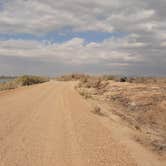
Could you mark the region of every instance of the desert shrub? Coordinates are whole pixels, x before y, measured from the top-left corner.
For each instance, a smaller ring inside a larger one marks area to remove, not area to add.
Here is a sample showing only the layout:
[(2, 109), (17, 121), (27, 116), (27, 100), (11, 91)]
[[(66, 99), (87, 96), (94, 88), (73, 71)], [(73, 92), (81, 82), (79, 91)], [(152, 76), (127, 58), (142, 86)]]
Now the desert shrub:
[(100, 114), (101, 112), (101, 108), (99, 106), (95, 106), (93, 112), (97, 114)]
[(80, 80), (78, 86), (79, 88), (83, 87), (81, 88), (91, 88), (95, 89), (99, 91), (106, 89), (104, 88), (110, 83), (106, 80), (102, 78), (104, 77), (94, 76), (87, 76), (89, 77), (85, 77), (81, 79)]
[(16, 88), (20, 86), (24, 86), (36, 84), (45, 82), (49, 80), (48, 78), (44, 77), (35, 76), (31, 76), (25, 75), (26, 76), (22, 76), (18, 77), (15, 79), (14, 80), (3, 83), (0, 83), (0, 91), (5, 90), (15, 89)]
[(56, 78), (56, 80), (61, 81), (71, 81), (84, 80), (89, 77), (89, 75), (81, 74), (67, 74), (69, 75), (64, 75)]
[(15, 80), (18, 85), (22, 86), (26, 86), (36, 84), (45, 82), (49, 80), (49, 79), (45, 77), (33, 76), (24, 75), (24, 76), (19, 77)]
[(126, 82), (127, 81), (127, 77), (120, 77), (119, 81), (122, 82)]
[(56, 80), (59, 81), (71, 81), (72, 79), (72, 77), (67, 75), (63, 75), (65, 76), (57, 77)]
[(118, 82), (127, 82), (128, 81), (128, 77), (122, 76), (124, 77), (119, 76), (109, 75), (104, 75), (103, 78), (103, 80), (112, 80)]
[(118, 82), (122, 82), (137, 83), (166, 83), (166, 79), (164, 78), (148, 77), (134, 77), (128, 76), (130, 77), (122, 76), (121, 78), (121, 76), (105, 75), (101, 78), (103, 78), (103, 80), (112, 80)]
[(91, 98), (91, 95), (88, 93), (84, 91), (79, 91), (79, 94), (85, 98), (86, 99)]
[(83, 84), (84, 83), (88, 82), (88, 77), (81, 77), (80, 80)]
[(80, 82), (80, 83), (83, 87), (90, 88), (99, 88), (101, 84), (101, 80), (96, 78), (87, 78), (89, 79), (85, 78), (87, 79), (82, 79)]
[(156, 84), (157, 83), (166, 83), (166, 79), (164, 78), (150, 77), (127, 77), (126, 82), (135, 83), (141, 83), (145, 84), (152, 83)]
[(116, 76), (112, 75), (105, 75), (101, 78), (103, 78), (103, 80), (116, 80)]
[(8, 90), (17, 88), (18, 85), (17, 85), (15, 81), (8, 81), (10, 82), (0, 83), (0, 91), (4, 90)]

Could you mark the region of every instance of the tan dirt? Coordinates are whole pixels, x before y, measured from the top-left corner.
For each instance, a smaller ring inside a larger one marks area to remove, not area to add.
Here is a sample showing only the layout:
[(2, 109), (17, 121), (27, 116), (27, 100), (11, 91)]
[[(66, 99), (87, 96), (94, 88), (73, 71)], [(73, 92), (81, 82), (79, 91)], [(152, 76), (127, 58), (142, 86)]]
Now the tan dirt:
[[(50, 81), (50, 82), (39, 85), (32, 86), (4, 92), (0, 94), (0, 166), (137, 166), (144, 166), (156, 159), (152, 158), (145, 158), (138, 162), (137, 153), (133, 154), (129, 147), (122, 141), (113, 136), (115, 131), (108, 127), (109, 121), (105, 122), (91, 113), (91, 109), (88, 103), (75, 91), (73, 82), (62, 82)], [(155, 166), (159, 166), (163, 164), (158, 161), (150, 163), (155, 163)], [(141, 154), (141, 148), (138, 148), (138, 154)], [(119, 126), (119, 132), (124, 131)]]

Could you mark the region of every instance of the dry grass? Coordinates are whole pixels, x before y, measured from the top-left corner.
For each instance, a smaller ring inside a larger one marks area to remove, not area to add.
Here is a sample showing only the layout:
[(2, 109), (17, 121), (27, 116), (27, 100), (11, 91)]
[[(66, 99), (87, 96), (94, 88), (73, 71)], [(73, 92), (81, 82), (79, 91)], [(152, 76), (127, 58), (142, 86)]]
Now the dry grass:
[(11, 81), (4, 83), (0, 83), (0, 91), (14, 89), (18, 87), (18, 86), (15, 81)]
[(85, 98), (86, 99), (91, 98), (91, 94), (87, 93), (88, 92), (81, 90), (83, 91), (79, 91), (79, 94)]
[(49, 80), (48, 78), (44, 77), (35, 76), (31, 76), (25, 75), (26, 76), (22, 76), (18, 77), (15, 79), (11, 81), (3, 83), (0, 83), (0, 91), (14, 89), (21, 86), (27, 86), (31, 85), (45, 82)]
[(124, 82), (135, 83), (139, 83), (150, 84), (148, 83), (157, 84), (155, 83), (160, 84), (165, 84), (166, 82), (166, 78), (162, 77), (132, 77), (120, 76), (108, 75), (104, 75), (103, 77), (102, 75), (102, 80), (110, 80), (118, 82)]
[(32, 76), (24, 75), (25, 76), (18, 77), (15, 81), (18, 85), (23, 86), (27, 86), (35, 84), (42, 83), (49, 81), (49, 78), (45, 77), (36, 76)]
[[(112, 105), (114, 109), (113, 113), (121, 117), (125, 121), (132, 127), (142, 133), (137, 135), (137, 140), (142, 143), (150, 147), (154, 150), (159, 152), (162, 154), (166, 154), (166, 93), (166, 79), (162, 78), (132, 78), (132, 81), (121, 82), (117, 81), (108, 81), (108, 79), (100, 77), (101, 78), (96, 78), (92, 77), (80, 82), (78, 88), (80, 89), (96, 100), (99, 100), (105, 103)], [(140, 83), (134, 83), (138, 81)], [(115, 79), (111, 77), (110, 79)]]
[(75, 81), (85, 79), (91, 77), (89, 75), (81, 74), (67, 74), (69, 75), (64, 75), (56, 78), (57, 81)]
[(103, 79), (100, 77), (86, 77), (88, 78), (84, 78), (80, 79), (80, 81), (78, 85), (80, 87), (89, 88), (93, 88), (98, 90), (98, 91), (102, 90), (109, 84), (108, 81), (101, 80)]

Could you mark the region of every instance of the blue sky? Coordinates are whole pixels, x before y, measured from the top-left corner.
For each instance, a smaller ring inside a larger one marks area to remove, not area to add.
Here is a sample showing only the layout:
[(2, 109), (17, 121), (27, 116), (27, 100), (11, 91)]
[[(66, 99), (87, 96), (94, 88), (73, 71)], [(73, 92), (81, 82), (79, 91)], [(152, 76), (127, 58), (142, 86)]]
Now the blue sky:
[(75, 0), (63, 0), (59, 1), (49, 0), (0, 0), (0, 74), (12, 75), (19, 74), (26, 74), (55, 75), (67, 72), (79, 72), (94, 73), (98, 74), (102, 73), (133, 75), (165, 75), (166, 67), (166, 25), (165, 14), (166, 2), (163, 0), (150, 0), (146, 1), (142, 0), (95, 0), (91, 1)]
[(15, 33), (17, 34), (0, 34), (0, 40), (7, 40), (12, 39), (19, 40), (17, 39), (30, 40), (35, 40), (42, 41), (44, 40), (56, 43), (63, 43), (63, 42), (71, 40), (73, 38), (84, 38), (87, 43), (92, 42), (101, 42), (106, 39), (113, 38), (121, 38), (127, 35), (127, 33), (123, 32), (99, 32), (95, 31), (79, 32), (73, 32), (70, 30), (63, 30), (59, 32), (52, 32), (45, 34), (38, 35), (22, 33), (21, 34)]

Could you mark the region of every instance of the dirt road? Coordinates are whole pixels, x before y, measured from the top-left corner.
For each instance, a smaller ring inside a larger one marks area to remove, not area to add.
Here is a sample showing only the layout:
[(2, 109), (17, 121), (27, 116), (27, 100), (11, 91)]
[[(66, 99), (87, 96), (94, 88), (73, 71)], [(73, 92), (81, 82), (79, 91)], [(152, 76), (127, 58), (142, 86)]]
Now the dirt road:
[(56, 82), (52, 81), (44, 84), (27, 87), (22, 88), (0, 94), (0, 166), (133, 166), (137, 165), (131, 153), (125, 146), (112, 138), (111, 133), (90, 111), (89, 105), (86, 102), (73, 88), (73, 83)]

